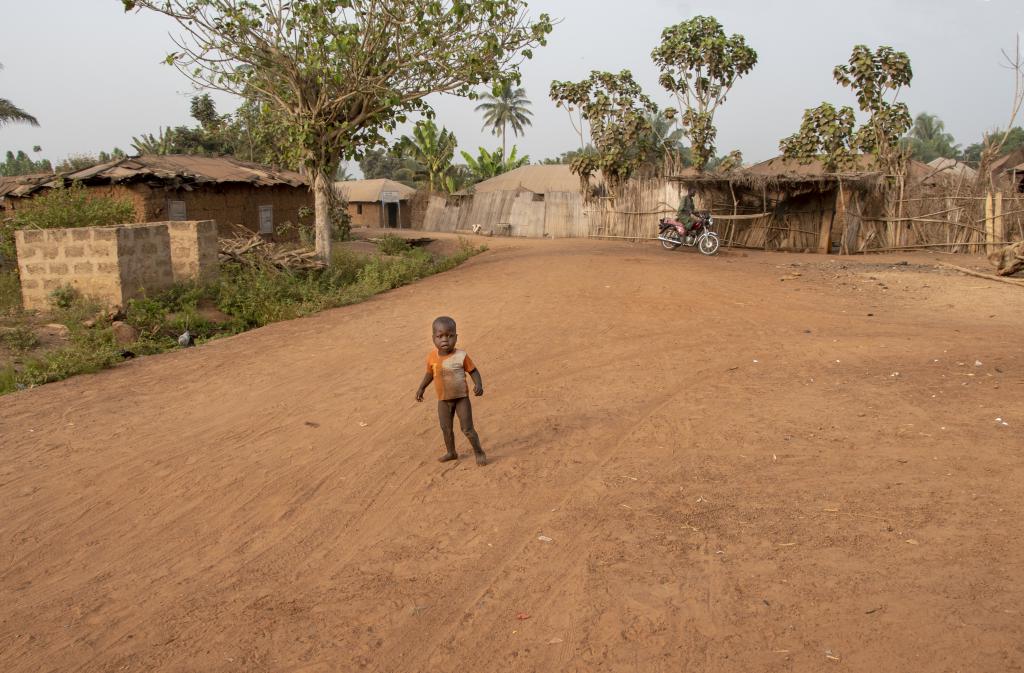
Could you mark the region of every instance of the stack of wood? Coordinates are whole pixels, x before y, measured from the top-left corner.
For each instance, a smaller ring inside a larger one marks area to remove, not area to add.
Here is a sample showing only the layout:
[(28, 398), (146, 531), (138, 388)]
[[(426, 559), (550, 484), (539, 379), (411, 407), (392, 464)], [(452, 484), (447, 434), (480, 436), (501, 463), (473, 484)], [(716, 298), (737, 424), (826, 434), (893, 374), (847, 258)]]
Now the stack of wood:
[(988, 255), (988, 259), (997, 268), (996, 273), (1001, 276), (1010, 276), (1024, 269), (1024, 241), (1020, 241), (993, 252)]
[(242, 265), (265, 267), (269, 266), (282, 270), (292, 271), (321, 269), (326, 267), (325, 263), (318, 258), (314, 250), (279, 245), (267, 241), (258, 235), (250, 234), (219, 239), (219, 257), (221, 262), (230, 262)]

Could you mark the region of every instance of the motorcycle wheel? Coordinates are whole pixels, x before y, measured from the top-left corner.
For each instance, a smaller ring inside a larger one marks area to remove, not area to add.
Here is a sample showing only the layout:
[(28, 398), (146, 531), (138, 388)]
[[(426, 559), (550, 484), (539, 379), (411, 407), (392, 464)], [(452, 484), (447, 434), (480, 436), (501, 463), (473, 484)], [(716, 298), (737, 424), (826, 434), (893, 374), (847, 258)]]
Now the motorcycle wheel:
[[(682, 240), (680, 239), (678, 231), (673, 228), (668, 228), (660, 234), (661, 239), (660, 241), (663, 247), (668, 250), (673, 250), (677, 248), (682, 244)], [(663, 239), (670, 239), (672, 241), (666, 240)]]
[(706, 235), (701, 237), (698, 243), (698, 249), (700, 253), (709, 256), (715, 255), (718, 251), (720, 247), (720, 242), (717, 236), (713, 235)]

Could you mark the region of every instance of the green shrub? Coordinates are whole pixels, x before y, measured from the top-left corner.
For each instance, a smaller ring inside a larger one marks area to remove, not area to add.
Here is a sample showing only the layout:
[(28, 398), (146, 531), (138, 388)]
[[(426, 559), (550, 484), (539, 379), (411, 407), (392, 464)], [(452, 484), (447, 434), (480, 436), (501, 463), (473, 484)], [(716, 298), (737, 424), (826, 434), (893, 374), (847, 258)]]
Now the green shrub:
[(52, 290), (49, 296), (51, 304), (58, 309), (69, 309), (77, 302), (81, 300), (81, 296), (77, 289), (69, 285), (64, 285)]
[(154, 336), (160, 333), (165, 326), (167, 309), (163, 303), (154, 299), (143, 298), (129, 300), (125, 315), (125, 321), (130, 325), (138, 330), (141, 335), (148, 336)]
[(15, 260), (14, 230), (28, 228), (39, 229), (70, 228), (113, 225), (131, 222), (134, 218), (134, 208), (130, 200), (93, 195), (81, 184), (76, 183), (69, 187), (58, 187), (48, 190), (27, 202), (11, 217), (0, 221), (0, 255), (5, 259)]
[(400, 255), (409, 252), (412, 248), (404, 238), (391, 234), (387, 234), (378, 240), (377, 244), (382, 253), (388, 255)]
[(18, 272), (13, 270), (0, 270), (0, 315), (4, 315), (14, 313), (21, 309), (21, 291)]
[(23, 353), (33, 349), (39, 345), (40, 341), (34, 330), (28, 325), (22, 324), (1, 333), (0, 334), (0, 343), (12, 350), (16, 352)]
[(0, 395), (6, 394), (14, 391), (18, 389), (17, 372), (12, 366), (5, 366), (0, 369)]
[(21, 372), (16, 375), (16, 382), (28, 386), (39, 385), (65, 379), (78, 374), (96, 372), (114, 365), (121, 360), (121, 351), (110, 328), (89, 330), (81, 329), (72, 333), (72, 343), (67, 347), (47, 353), (41, 357), (28, 361)]

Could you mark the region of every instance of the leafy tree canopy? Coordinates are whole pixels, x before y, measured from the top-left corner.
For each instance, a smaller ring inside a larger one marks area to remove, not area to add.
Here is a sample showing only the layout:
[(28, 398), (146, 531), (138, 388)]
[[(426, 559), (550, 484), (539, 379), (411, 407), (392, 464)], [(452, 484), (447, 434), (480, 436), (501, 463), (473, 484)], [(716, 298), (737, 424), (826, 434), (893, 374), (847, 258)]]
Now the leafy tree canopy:
[(594, 153), (580, 153), (573, 161), (572, 170), (585, 179), (601, 170), (606, 179), (614, 186), (629, 178), (643, 162), (652, 133), (651, 115), (658, 113), (658, 107), (642, 90), (628, 69), (618, 73), (593, 71), (588, 79), (577, 82), (552, 81), (550, 96), (557, 106), (566, 109), (570, 115), (578, 114), (583, 122), (589, 123)]
[(167, 60), (198, 85), (255, 99), (273, 109), (286, 149), (311, 172), (316, 201), (316, 240), (318, 253), (326, 260), (330, 255), (329, 203), (332, 193), (329, 176), (340, 158), (355, 158), (381, 143), (413, 112), (432, 112), (424, 98), (439, 92), (473, 97), (475, 87), (489, 83), (497, 93), (507, 84), (519, 82), (519, 65), (538, 46), (544, 44), (553, 24), (545, 13), (535, 21), (528, 18), (526, 0), (296, 0), (260, 3), (247, 0), (122, 0), (126, 10), (144, 8), (174, 18), (185, 31)]
[[(1008, 154), (1023, 146), (1024, 146), (1024, 128), (1018, 126), (1012, 128), (1007, 135), (1006, 140), (993, 159), (999, 158)], [(963, 157), (964, 161), (981, 162), (982, 154), (986, 146), (984, 138), (982, 141), (970, 145), (963, 151)], [(988, 135), (992, 138), (1000, 138), (1004, 133), (1002, 129), (997, 129)]]
[(819, 158), (827, 171), (833, 172), (853, 166), (856, 162), (857, 152), (855, 144), (855, 114), (853, 109), (847, 105), (837, 109), (830, 103), (825, 102), (815, 108), (805, 110), (800, 128), (795, 134), (780, 141), (780, 149), (785, 157), (796, 158), (808, 163), (813, 158)]
[(837, 110), (830, 102), (806, 111), (799, 132), (779, 142), (780, 148), (786, 157), (809, 161), (819, 158), (832, 170), (850, 166), (858, 153), (873, 154), (891, 175), (900, 172), (905, 156), (901, 139), (911, 127), (912, 121), (906, 104), (895, 101), (902, 87), (911, 85), (912, 73), (910, 60), (906, 53), (883, 46), (874, 51), (863, 45), (853, 47), (849, 63), (836, 66), (832, 74), (837, 83), (853, 90), (861, 110), (868, 114), (868, 120), (858, 129), (854, 130), (854, 110), (846, 105)]
[(714, 17), (698, 16), (667, 28), (663, 31), (661, 41), (650, 56), (661, 71), (660, 84), (676, 97), (682, 112), (682, 126), (691, 143), (694, 166), (702, 170), (714, 155), (717, 131), (713, 123), (714, 114), (718, 107), (725, 102), (727, 95), (737, 79), (750, 72), (757, 63), (757, 52), (747, 45), (744, 36), (737, 34), (726, 36), (723, 27)]
[(384, 149), (377, 148), (366, 151), (358, 164), (366, 179), (388, 179), (403, 183), (411, 187), (416, 187), (416, 175), (422, 171), (422, 167), (413, 160), (399, 153)]
[(0, 176), (15, 176), (42, 173), (50, 173), (54, 171), (49, 160), (44, 159), (34, 160), (27, 154), (23, 151), (18, 151), (16, 155), (13, 151), (7, 151), (5, 160), (0, 165)]

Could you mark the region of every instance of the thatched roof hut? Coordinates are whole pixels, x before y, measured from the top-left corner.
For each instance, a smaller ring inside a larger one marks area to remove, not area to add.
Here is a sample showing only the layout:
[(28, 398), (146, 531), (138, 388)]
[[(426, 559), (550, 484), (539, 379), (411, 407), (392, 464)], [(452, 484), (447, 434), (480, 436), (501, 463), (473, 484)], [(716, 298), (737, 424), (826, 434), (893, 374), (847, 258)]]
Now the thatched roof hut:
[[(885, 219), (886, 201), (884, 191), (894, 178), (881, 169), (874, 157), (861, 155), (850, 169), (828, 170), (821, 160), (805, 161), (776, 157), (745, 168), (723, 173), (686, 171), (671, 178), (696, 195), (699, 206), (716, 214), (725, 240), (734, 246), (786, 250), (814, 250), (822, 253), (859, 251), (864, 247), (862, 222)], [(920, 162), (910, 161), (907, 166), (906, 184), (931, 187), (947, 183), (950, 177)]]

